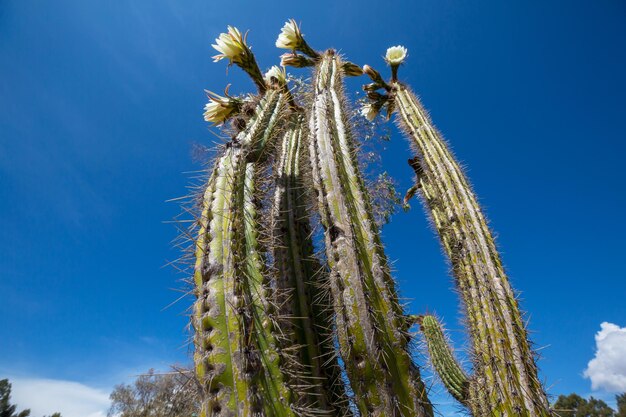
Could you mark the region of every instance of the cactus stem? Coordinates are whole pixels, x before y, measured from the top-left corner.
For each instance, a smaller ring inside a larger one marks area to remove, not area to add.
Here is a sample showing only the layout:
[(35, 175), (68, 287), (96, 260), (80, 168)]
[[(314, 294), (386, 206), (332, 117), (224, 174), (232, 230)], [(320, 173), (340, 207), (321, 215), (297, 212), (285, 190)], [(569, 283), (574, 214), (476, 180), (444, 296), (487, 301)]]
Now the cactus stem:
[(408, 339), (402, 330), (404, 317), (372, 214), (371, 204), (355, 159), (355, 144), (348, 126), (344, 105), (342, 59), (332, 50), (325, 53), (318, 64), (314, 79), (314, 96), (310, 116), (310, 141), (309, 145), (313, 179), (318, 196), (319, 210), (325, 233), (326, 252), (331, 272), (331, 290), (336, 317), (336, 325), (340, 350), (358, 407), (363, 414), (377, 416), (432, 416), (432, 408), (426, 396), (426, 390), (419, 373), (407, 350)]
[(463, 404), (467, 405), (468, 401), (469, 380), (465, 373), (455, 358), (451, 347), (446, 340), (443, 330), (435, 317), (431, 315), (426, 315), (419, 318), (420, 329), (423, 333), (430, 356), (432, 364), (444, 385), (453, 397)]
[(416, 96), (403, 83), (392, 81), (393, 102), (398, 110), (400, 125), (414, 146), (418, 158), (410, 161), (415, 170), (421, 193), (428, 208), (445, 250), (452, 264), (454, 275), (466, 308), (470, 333), (473, 343), (475, 377), (473, 381), (481, 386), (469, 391), (481, 397), (469, 399), (468, 404), (476, 416), (485, 410), (479, 404), (489, 404), (490, 413), (529, 416), (549, 416), (547, 397), (537, 375), (537, 369), (517, 301), (504, 271), (493, 237), (468, 181), (440, 135), (436, 130)]
[[(278, 116), (285, 106), (285, 96), (279, 90), (270, 90), (259, 101), (250, 120), (217, 160), (204, 192), (199, 234), (196, 243), (196, 260), (194, 278), (197, 299), (194, 305), (193, 325), (196, 331), (194, 356), (197, 376), (204, 390), (201, 417), (228, 415), (239, 416), (257, 415), (265, 408), (267, 416), (293, 416), (289, 399), (289, 388), (284, 385), (278, 366), (279, 357), (273, 337), (271, 320), (266, 319), (271, 307), (264, 296), (264, 281), (261, 261), (256, 245), (255, 207), (250, 193), (254, 188), (254, 170), (276, 130)], [(260, 401), (262, 394), (274, 400), (270, 403)]]
[(275, 169), (276, 181), (271, 223), (274, 224), (274, 257), (278, 275), (277, 288), (284, 293), (279, 303), (280, 309), (286, 312), (281, 328), (288, 338), (286, 342), (293, 347), (299, 359), (300, 369), (296, 370), (298, 383), (307, 386), (300, 395), (299, 403), (303, 406), (318, 409), (320, 414), (345, 415), (348, 411), (345, 407), (346, 400), (340, 378), (340, 369), (333, 354), (334, 348), (331, 341), (329, 315), (325, 310), (329, 300), (320, 290), (319, 279), (324, 280), (324, 271), (314, 256), (309, 217), (306, 207), (308, 204), (304, 188), (305, 184), (300, 162), (303, 155), (306, 133), (303, 112), (294, 112), (283, 137)]

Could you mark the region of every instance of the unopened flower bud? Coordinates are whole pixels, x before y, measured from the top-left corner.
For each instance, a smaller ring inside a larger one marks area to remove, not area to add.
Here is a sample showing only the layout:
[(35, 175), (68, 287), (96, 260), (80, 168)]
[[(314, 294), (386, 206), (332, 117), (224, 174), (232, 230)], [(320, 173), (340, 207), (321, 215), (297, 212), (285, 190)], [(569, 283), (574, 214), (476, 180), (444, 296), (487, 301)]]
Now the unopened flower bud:
[(281, 66), (288, 66), (298, 68), (310, 67), (315, 65), (315, 62), (311, 59), (302, 55), (297, 54), (293, 53), (286, 53), (281, 56)]
[(357, 65), (350, 62), (344, 62), (342, 66), (343, 71), (345, 76), (359, 76), (363, 74), (363, 70)]

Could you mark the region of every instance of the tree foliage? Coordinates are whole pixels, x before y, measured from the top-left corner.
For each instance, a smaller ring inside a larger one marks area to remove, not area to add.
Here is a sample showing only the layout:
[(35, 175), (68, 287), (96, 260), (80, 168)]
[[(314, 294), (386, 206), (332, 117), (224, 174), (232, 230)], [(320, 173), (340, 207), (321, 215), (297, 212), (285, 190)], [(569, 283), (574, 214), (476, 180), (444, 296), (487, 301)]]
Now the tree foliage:
[(616, 400), (618, 409), (615, 415), (615, 417), (626, 417), (626, 393), (623, 393), (616, 396)]
[(618, 411), (616, 412), (603, 401), (592, 397), (587, 400), (576, 394), (571, 394), (567, 396), (560, 395), (553, 407), (558, 416), (563, 417), (626, 417), (626, 394), (622, 394), (617, 396)]
[(165, 374), (156, 374), (154, 370), (150, 369), (147, 374), (139, 376), (132, 385), (122, 384), (116, 386), (110, 396), (112, 403), (107, 416), (132, 417), (190, 417), (198, 415), (199, 407), (199, 392), (195, 380), (186, 372), (177, 371)]
[[(24, 410), (20, 412), (16, 412), (17, 405), (11, 405), (10, 403), (11, 389), (12, 387), (8, 379), (2, 379), (0, 382), (0, 417), (29, 417), (31, 413), (29, 409)], [(53, 414), (48, 417), (62, 417), (59, 412)]]
[(22, 411), (18, 413), (16, 410), (18, 405), (10, 405), (11, 385), (8, 379), (2, 379), (0, 382), (0, 417), (26, 417), (30, 416), (30, 410), (28, 409)]

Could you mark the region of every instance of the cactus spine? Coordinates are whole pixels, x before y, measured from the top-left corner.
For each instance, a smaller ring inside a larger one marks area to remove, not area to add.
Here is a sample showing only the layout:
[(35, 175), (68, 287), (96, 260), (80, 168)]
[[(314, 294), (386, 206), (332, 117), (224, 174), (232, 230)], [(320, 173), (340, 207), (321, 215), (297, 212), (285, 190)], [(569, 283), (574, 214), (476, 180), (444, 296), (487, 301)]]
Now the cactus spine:
[(313, 82), (314, 93), (309, 122), (311, 132), (309, 146), (313, 178), (318, 196), (319, 210), (325, 230), (325, 239), (328, 262), (331, 272), (330, 285), (333, 301), (339, 346), (357, 405), (363, 415), (380, 416), (432, 416), (432, 408), (427, 398), (424, 385), (407, 349), (409, 338), (404, 329), (404, 319), (377, 230), (368, 198), (355, 158), (355, 147), (344, 108), (342, 61), (333, 51), (327, 51), (319, 60)]
[(285, 94), (270, 89), (260, 100), (246, 128), (237, 135), (217, 160), (203, 196), (199, 235), (196, 244), (196, 260), (194, 276), (197, 300), (194, 306), (195, 350), (196, 374), (204, 389), (205, 399), (202, 406), (202, 416), (249, 416), (263, 414), (269, 416), (294, 416), (289, 400), (290, 392), (280, 371), (274, 324), (268, 315), (272, 307), (266, 298), (262, 259), (258, 252), (256, 224), (256, 210), (253, 197), (256, 166), (264, 147), (275, 133), (279, 116), (285, 105)]
[(296, 362), (294, 378), (302, 388), (298, 407), (317, 411), (318, 415), (344, 415), (349, 412), (332, 341), (328, 294), (321, 287), (326, 278), (325, 271), (315, 257), (307, 207), (307, 194), (301, 166), (306, 134), (304, 113), (298, 111), (293, 114), (282, 139), (275, 167), (275, 191), (272, 212), (272, 223), (274, 228), (273, 251), (277, 275), (277, 287), (280, 295), (278, 301), (283, 319), (281, 328), (287, 337), (286, 343), (295, 350)]
[(548, 416), (549, 410), (546, 395), (538, 377), (537, 369), (517, 301), (504, 270), (491, 232), (468, 181), (442, 138), (434, 127), (417, 97), (403, 83), (393, 80), (390, 91), (393, 104), (399, 113), (401, 126), (415, 147), (423, 175), (420, 190), (442, 241), (443, 246), (452, 264), (454, 275), (466, 308), (469, 330), (472, 337), (475, 374), (468, 405), (476, 416), (506, 415), (511, 416)]

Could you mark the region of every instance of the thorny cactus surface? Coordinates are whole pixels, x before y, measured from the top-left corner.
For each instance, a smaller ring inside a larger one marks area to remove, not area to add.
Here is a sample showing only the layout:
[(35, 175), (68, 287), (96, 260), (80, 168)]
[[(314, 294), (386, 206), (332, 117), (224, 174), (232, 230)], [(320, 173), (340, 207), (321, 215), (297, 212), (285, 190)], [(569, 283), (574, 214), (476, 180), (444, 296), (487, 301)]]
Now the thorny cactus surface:
[(338, 416), (348, 414), (347, 400), (333, 346), (329, 295), (325, 288), (327, 277), (326, 271), (315, 257), (308, 208), (305, 172), (301, 165), (305, 150), (307, 132), (304, 114), (298, 112), (292, 115), (282, 139), (275, 165), (275, 187), (271, 222), (273, 226), (273, 254), (277, 277), (278, 303), (281, 311), (283, 330), (288, 337), (286, 341), (297, 358), (292, 363), (296, 369), (291, 370), (296, 385), (301, 387), (299, 406), (308, 409), (319, 409), (318, 414)]
[(197, 300), (194, 309), (196, 373), (204, 388), (205, 396), (202, 411), (203, 415), (265, 415), (272, 416), (295, 415), (291, 409), (290, 389), (285, 385), (283, 375), (279, 368), (280, 357), (277, 348), (275, 323), (270, 316), (273, 307), (266, 294), (267, 283), (263, 260), (259, 254), (254, 193), (260, 147), (274, 134), (278, 117), (285, 104), (284, 93), (271, 89), (258, 103), (246, 128), (230, 143), (216, 162), (204, 194), (196, 257), (195, 280)]
[[(397, 70), (407, 54), (404, 47), (393, 47), (388, 50), (386, 59), (392, 68), (392, 81), (386, 84), (377, 72), (370, 68), (366, 71), (374, 81), (374, 88), (384, 88), (389, 95), (377, 97), (374, 106), (388, 105), (388, 114), (395, 110), (398, 114), (400, 126), (412, 144), (417, 157), (409, 161), (417, 176), (417, 184), (409, 193), (420, 191), (452, 266), (454, 276), (466, 309), (466, 315), (473, 346), (474, 375), (461, 400), (478, 416), (504, 415), (509, 416), (546, 416), (550, 414), (547, 398), (539, 378), (534, 356), (517, 300), (506, 275), (492, 234), (468, 180), (439, 133), (434, 127), (421, 103), (408, 87), (397, 80)], [(433, 325), (428, 318), (425, 337), (437, 337), (437, 332), (432, 331)], [(451, 392), (456, 398), (459, 393), (457, 386)], [(428, 346), (437, 346), (437, 342), (430, 340)], [(441, 349), (430, 354), (439, 355)], [(448, 376), (442, 376), (445, 384)], [(432, 358), (434, 363), (441, 358)], [(448, 370), (458, 374), (458, 370)]]
[(409, 337), (405, 330), (405, 318), (401, 309), (373, 216), (369, 198), (355, 160), (355, 145), (346, 115), (343, 88), (343, 60), (332, 51), (327, 51), (317, 65), (313, 83), (314, 93), (309, 116), (310, 139), (309, 146), (313, 177), (316, 189), (321, 220), (325, 229), (325, 239), (328, 262), (331, 271), (330, 286), (333, 301), (339, 347), (359, 410), (365, 415), (382, 416), (432, 416), (432, 408), (426, 396), (426, 391), (417, 367), (412, 361), (407, 348)]
[(455, 358), (452, 350), (450, 346), (447, 342), (441, 326), (435, 317), (431, 315), (426, 315), (418, 319), (419, 324), (424, 336), (430, 356), (432, 364), (443, 383), (451, 395), (461, 403), (466, 404), (468, 398), (469, 380), (463, 369), (459, 365)]
[[(196, 375), (204, 391), (201, 416), (398, 416), (432, 417), (434, 412), (418, 367), (412, 360), (410, 327), (417, 322), (424, 333), (433, 366), (452, 395), (477, 416), (543, 416), (550, 415), (519, 308), (504, 271), (491, 234), (469, 183), (413, 93), (397, 79), (397, 70), (407, 54), (404, 47), (390, 47), (386, 58), (393, 71), (389, 84), (375, 70), (345, 61), (332, 50), (320, 54), (307, 44), (295, 20), (287, 21), (275, 45), (291, 51), (281, 56), (281, 64), (298, 68), (315, 67), (309, 94), (289, 93), (285, 70), (274, 66), (263, 76), (242, 32), (232, 26), (216, 40), (217, 60), (227, 59), (250, 74), (259, 94), (248, 100), (210, 93), (204, 119), (220, 125), (229, 121), (235, 134), (218, 154), (201, 197), (195, 252), (194, 282), (196, 299), (193, 315)], [(474, 376), (467, 376), (454, 357), (439, 323), (431, 316), (406, 316), (401, 305), (382, 245), (369, 194), (357, 162), (357, 142), (347, 108), (342, 77), (366, 74), (374, 81), (364, 87), (371, 101), (362, 112), (370, 121), (385, 106), (389, 117), (395, 110), (418, 155), (410, 161), (419, 178), (407, 198), (419, 191), (429, 210), (450, 260), (467, 312), (467, 321), (473, 344)], [(315, 256), (313, 232), (317, 217), (323, 227), (324, 262)]]

